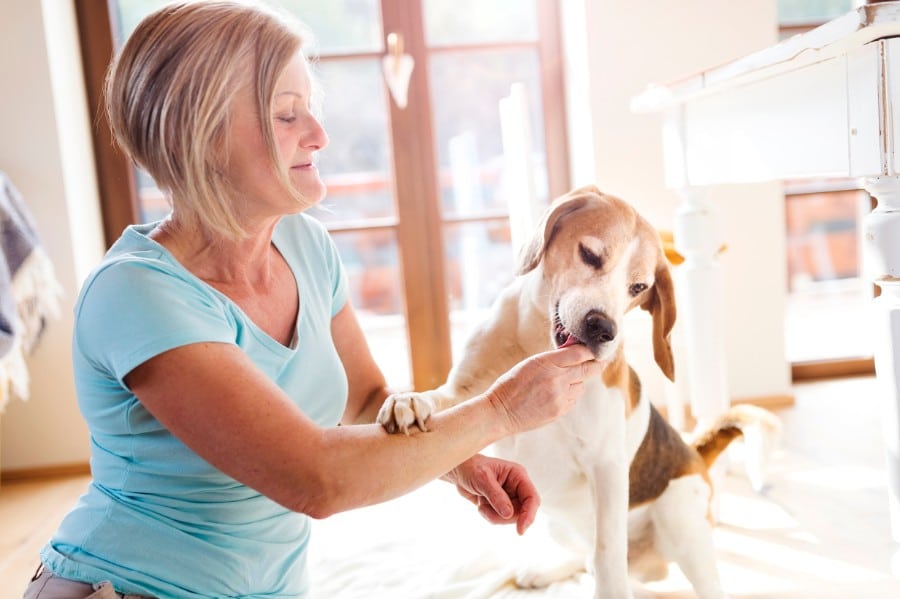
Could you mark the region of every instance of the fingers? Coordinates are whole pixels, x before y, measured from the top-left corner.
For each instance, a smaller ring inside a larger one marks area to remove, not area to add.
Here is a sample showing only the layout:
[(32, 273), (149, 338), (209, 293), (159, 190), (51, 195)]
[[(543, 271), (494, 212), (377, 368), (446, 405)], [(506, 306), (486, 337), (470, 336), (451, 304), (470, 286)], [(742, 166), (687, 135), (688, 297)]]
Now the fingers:
[(511, 474), (510, 480), (514, 482), (515, 486), (514, 490), (510, 490), (518, 500), (517, 534), (522, 535), (531, 525), (535, 519), (540, 502), (540, 497), (537, 489), (523, 468), (519, 467), (520, 469)]
[(514, 516), (515, 510), (512, 502), (506, 491), (498, 484), (491, 484), (485, 491), (485, 498), (492, 510), (504, 520), (508, 520)]
[(584, 379), (600, 376), (603, 372), (608, 363), (597, 360), (591, 360), (581, 363), (582, 377)]
[(517, 534), (522, 535), (532, 525), (535, 519), (540, 503), (536, 495), (533, 497), (529, 497), (522, 501), (517, 521)]
[(585, 345), (577, 344), (545, 352), (554, 364), (563, 368), (572, 366), (594, 360), (595, 356)]

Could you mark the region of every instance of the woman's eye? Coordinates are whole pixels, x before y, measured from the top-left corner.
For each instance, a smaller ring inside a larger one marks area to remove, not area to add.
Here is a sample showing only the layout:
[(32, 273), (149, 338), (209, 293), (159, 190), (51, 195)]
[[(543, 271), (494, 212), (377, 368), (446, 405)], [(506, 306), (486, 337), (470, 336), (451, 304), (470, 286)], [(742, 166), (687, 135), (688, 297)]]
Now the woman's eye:
[(643, 283), (635, 283), (630, 286), (629, 290), (632, 296), (635, 297), (646, 290), (648, 288), (647, 284)]
[(296, 116), (292, 114), (286, 114), (282, 115), (277, 115), (276, 118), (279, 121), (286, 123), (290, 123), (295, 121), (296, 120)]

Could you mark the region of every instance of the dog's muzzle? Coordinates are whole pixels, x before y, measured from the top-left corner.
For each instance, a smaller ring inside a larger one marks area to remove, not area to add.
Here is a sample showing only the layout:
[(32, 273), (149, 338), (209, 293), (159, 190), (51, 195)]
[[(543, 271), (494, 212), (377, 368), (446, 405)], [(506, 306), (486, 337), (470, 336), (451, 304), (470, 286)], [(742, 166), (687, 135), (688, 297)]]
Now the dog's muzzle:
[(615, 340), (617, 333), (616, 323), (599, 310), (592, 310), (570, 330), (562, 322), (557, 311), (554, 321), (554, 341), (557, 347), (564, 347), (576, 344), (582, 344), (587, 346), (595, 356), (599, 356), (602, 346)]

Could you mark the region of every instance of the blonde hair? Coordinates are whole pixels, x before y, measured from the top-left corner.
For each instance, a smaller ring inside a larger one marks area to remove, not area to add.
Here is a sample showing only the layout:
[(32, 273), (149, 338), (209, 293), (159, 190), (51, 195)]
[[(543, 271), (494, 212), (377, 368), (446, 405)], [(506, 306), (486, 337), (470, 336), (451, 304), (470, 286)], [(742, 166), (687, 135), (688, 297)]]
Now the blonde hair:
[(300, 49), (308, 33), (299, 22), (258, 5), (234, 1), (195, 1), (170, 4), (142, 19), (108, 70), (105, 91), (106, 109), (114, 136), (131, 159), (154, 178), (180, 216), (228, 237), (239, 238), (245, 235), (230, 201), (231, 187), (221, 165), (226, 163), (229, 144), (229, 110), (236, 92), (246, 85), (253, 89), (272, 168), (286, 192), (305, 208), (312, 204), (290, 185), (287, 173), (280, 167), (270, 115), (273, 91), (278, 76)]

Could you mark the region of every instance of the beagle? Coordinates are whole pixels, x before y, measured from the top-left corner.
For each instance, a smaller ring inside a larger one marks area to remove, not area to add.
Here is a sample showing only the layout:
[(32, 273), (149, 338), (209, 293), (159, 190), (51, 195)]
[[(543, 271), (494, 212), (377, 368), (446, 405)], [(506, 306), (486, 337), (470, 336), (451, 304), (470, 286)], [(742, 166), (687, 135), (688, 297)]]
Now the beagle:
[[(394, 394), (383, 405), (377, 419), (389, 432), (407, 431), (411, 425), (424, 423), (430, 414), (486, 390), (495, 379), (529, 355), (576, 343), (587, 345), (598, 359), (608, 363), (601, 377), (586, 382), (585, 395), (566, 416), (537, 429), (495, 443), (496, 454), (524, 465), (535, 482), (556, 540), (581, 557), (541, 571), (522, 573), (516, 581), (522, 586), (543, 586), (574, 575), (587, 561), (596, 581), (595, 598), (631, 599), (629, 574), (643, 581), (665, 578), (671, 561), (677, 562), (701, 599), (725, 598), (715, 563), (710, 517), (712, 486), (708, 469), (732, 439), (753, 427), (755, 439), (774, 440), (780, 424), (772, 413), (749, 406), (734, 406), (690, 445), (662, 418), (643, 391), (637, 375), (624, 358), (622, 329), (624, 315), (636, 306), (651, 312), (654, 359), (664, 374), (674, 381), (674, 363), (669, 339), (676, 315), (672, 278), (658, 232), (626, 202), (590, 186), (573, 190), (552, 203), (524, 253), (518, 276), (498, 297), (487, 320), (469, 338), (462, 358), (453, 368), (446, 383), (433, 391)], [(760, 443), (759, 460), (770, 444)]]

